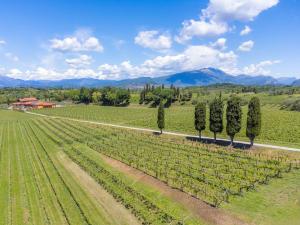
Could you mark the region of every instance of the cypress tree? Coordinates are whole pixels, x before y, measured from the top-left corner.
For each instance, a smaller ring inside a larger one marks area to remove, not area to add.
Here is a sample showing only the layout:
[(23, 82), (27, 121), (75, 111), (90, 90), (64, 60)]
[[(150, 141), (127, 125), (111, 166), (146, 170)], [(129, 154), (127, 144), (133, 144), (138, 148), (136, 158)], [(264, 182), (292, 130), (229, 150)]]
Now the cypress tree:
[(159, 108), (158, 106), (157, 122), (158, 127), (160, 130), (160, 131), (162, 135), (162, 130), (163, 130), (165, 126), (164, 115), (164, 106), (163, 101), (160, 101)]
[(214, 133), (214, 141), (216, 141), (216, 135), (217, 133), (221, 133), (223, 130), (223, 109), (224, 107), (222, 99), (220, 94), (220, 96), (219, 98), (215, 98), (210, 104), (210, 115), (209, 119), (210, 123), (210, 131)]
[(202, 130), (205, 130), (206, 126), (206, 103), (202, 102), (203, 103), (198, 103), (195, 108), (194, 121), (195, 128), (199, 133), (199, 138), (201, 141), (201, 134)]
[(253, 97), (250, 101), (248, 106), (247, 123), (246, 134), (249, 139), (250, 139), (250, 145), (253, 146), (254, 139), (260, 134), (261, 130), (261, 116), (260, 101), (258, 97)]
[(230, 98), (227, 103), (226, 114), (227, 123), (226, 130), (227, 133), (230, 138), (232, 146), (234, 137), (241, 129), (242, 110), (241, 105), (241, 99), (235, 96), (234, 96)]

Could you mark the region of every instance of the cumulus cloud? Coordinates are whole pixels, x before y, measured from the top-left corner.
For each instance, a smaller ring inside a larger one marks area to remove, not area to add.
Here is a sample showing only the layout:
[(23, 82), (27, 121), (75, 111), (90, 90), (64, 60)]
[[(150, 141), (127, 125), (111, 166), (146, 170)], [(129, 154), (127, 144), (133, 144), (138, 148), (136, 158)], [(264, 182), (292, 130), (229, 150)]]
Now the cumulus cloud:
[(246, 25), (242, 31), (240, 33), (241, 37), (242, 36), (249, 34), (252, 30), (249, 26)]
[(193, 45), (186, 48), (182, 53), (173, 55), (158, 56), (154, 58), (146, 60), (141, 64), (137, 66), (132, 65), (129, 61), (125, 61), (119, 65), (112, 65), (106, 64), (100, 65), (98, 69), (99, 69), (102, 79), (120, 79), (130, 77), (128, 78), (136, 77), (141, 75), (146, 76), (154, 77), (172, 73), (190, 70), (200, 69), (204, 67), (217, 67), (228, 71), (232, 69), (236, 66), (237, 56), (233, 51), (223, 52), (219, 50), (209, 46), (201, 45)]
[(262, 61), (256, 64), (251, 64), (241, 69), (236, 68), (237, 56), (233, 51), (226, 52), (222, 52), (216, 49), (207, 46), (199, 45), (192, 46), (189, 46), (183, 53), (176, 55), (159, 56), (152, 59), (145, 60), (142, 64), (136, 66), (132, 65), (130, 61), (124, 61), (118, 65), (104, 64), (100, 65), (97, 70), (86, 68), (70, 68), (63, 71), (59, 71), (42, 67), (38, 67), (33, 70), (28, 70), (24, 72), (16, 68), (6, 71), (6, 74), (11, 77), (28, 80), (54, 80), (76, 78), (84, 78), (88, 77), (100, 79), (114, 79), (119, 80), (121, 79), (138, 77), (142, 75), (145, 76), (155, 77), (172, 73), (184, 71), (200, 69), (208, 67), (216, 67), (228, 73), (235, 74), (260, 75), (267, 75), (271, 72), (267, 67), (280, 63), (280, 60), (268, 60)]
[(162, 50), (171, 48), (172, 44), (172, 41), (170, 35), (166, 34), (162, 34), (158, 31), (154, 30), (151, 30), (147, 31), (142, 31), (138, 33), (134, 40), (136, 44), (137, 44), (145, 48), (148, 48), (156, 50)]
[(1, 40), (0, 38), (0, 45), (5, 45), (6, 43), (6, 41), (5, 40)]
[(273, 66), (272, 65), (280, 63), (280, 60), (264, 60), (266, 61), (262, 61), (256, 64), (250, 64), (250, 65), (243, 68), (242, 73), (250, 75), (266, 75), (270, 74), (271, 71), (265, 67)]
[(100, 41), (95, 37), (90, 35), (90, 32), (86, 32), (85, 30), (78, 30), (80, 31), (76, 31), (74, 36), (70, 36), (62, 39), (55, 38), (50, 40), (50, 47), (51, 49), (65, 52), (75, 52), (92, 51), (101, 52), (103, 51), (103, 47)]
[(182, 43), (186, 41), (191, 39), (195, 36), (202, 37), (206, 36), (207, 37), (217, 36), (227, 32), (228, 31), (228, 27), (227, 23), (222, 22), (208, 21), (203, 20), (203, 19), (199, 20), (195, 20), (191, 19), (193, 20), (185, 21), (182, 23), (183, 27), (180, 32), (179, 36), (175, 37), (175, 40), (180, 43)]
[(20, 69), (14, 68), (12, 69), (11, 69), (7, 72), (7, 76), (9, 76), (15, 78), (22, 78), (21, 74), (22, 76), (22, 71), (18, 70)]
[(199, 20), (191, 20), (183, 22), (183, 27), (180, 32), (179, 36), (176, 39), (177, 41), (182, 42), (189, 40), (195, 36), (201, 37), (214, 36), (220, 35), (230, 30), (228, 23), (231, 21), (252, 21), (256, 17), (262, 12), (278, 4), (279, 0), (214, 0), (210, 0), (207, 8), (202, 10)]
[(245, 51), (243, 52), (250, 51), (251, 51), (252, 47), (253, 49), (254, 43), (252, 40), (248, 40), (250, 41), (243, 42), (238, 48), (239, 51)]
[(98, 78), (98, 73), (92, 69), (87, 69), (89, 68), (83, 69), (85, 68), (80, 69), (72, 68), (70, 69), (69, 69), (63, 72), (63, 76), (65, 77), (72, 78), (84, 78), (89, 77), (94, 78)]
[(224, 50), (228, 47), (226, 45), (227, 39), (225, 38), (219, 38), (216, 42), (212, 43), (211, 44), (212, 47), (222, 50)]
[(280, 0), (223, 0), (210, 0), (208, 7), (202, 11), (203, 16), (211, 19), (215, 21), (228, 21), (232, 20), (247, 21), (252, 21), (256, 17), (262, 12), (278, 4)]
[(60, 71), (55, 70), (42, 67), (37, 67), (36, 69), (30, 70), (22, 71), (18, 69), (13, 69), (9, 70), (6, 74), (10, 77), (27, 80), (58, 80), (62, 79), (79, 78), (87, 78), (85, 77), (99, 78), (99, 73), (93, 70), (94, 69), (80, 68), (70, 68), (66, 70)]
[(103, 64), (99, 66), (98, 69), (100, 73), (100, 78), (105, 79), (117, 79), (119, 78), (121, 74), (121, 70), (118, 65)]
[(65, 62), (72, 67), (76, 68), (89, 66), (92, 62), (92, 60), (93, 60), (91, 56), (85, 55), (80, 55), (79, 57), (73, 58), (65, 59)]

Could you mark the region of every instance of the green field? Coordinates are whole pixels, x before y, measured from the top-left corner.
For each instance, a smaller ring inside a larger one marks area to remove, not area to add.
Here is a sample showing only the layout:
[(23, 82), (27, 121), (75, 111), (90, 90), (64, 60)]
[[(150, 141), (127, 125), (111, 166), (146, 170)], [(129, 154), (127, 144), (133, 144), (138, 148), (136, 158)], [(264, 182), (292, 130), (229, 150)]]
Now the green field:
[[(103, 159), (102, 155), (108, 156), (146, 173), (170, 186), (182, 191), (212, 205), (220, 207), (224, 213), (255, 224), (273, 224), (284, 225), (291, 217), (290, 224), (296, 224), (300, 220), (299, 189), (299, 154), (278, 151), (272, 152), (264, 150), (250, 151), (231, 150), (212, 145), (207, 145), (177, 137), (162, 136), (61, 119), (53, 119), (16, 112), (0, 110), (0, 144), (1, 148), (0, 175), (0, 224), (163, 224), (208, 224), (206, 220), (202, 219), (185, 206), (157, 189), (131, 177), (123, 171), (114, 168)], [(255, 221), (256, 216), (264, 220)]]
[[(37, 110), (36, 112), (47, 115), (51, 115), (74, 118), (95, 121), (139, 127), (157, 129), (156, 121), (157, 109), (142, 106), (118, 107), (97, 106), (91, 105), (87, 106), (83, 105), (73, 106), (52, 109)], [(256, 141), (261, 143), (294, 147), (300, 147), (300, 119), (299, 112), (287, 111), (281, 110), (275, 105), (267, 105), (262, 107), (262, 130), (261, 134)], [(194, 106), (173, 106), (165, 110), (166, 130), (180, 132), (190, 134), (197, 134), (194, 128), (193, 120), (194, 114)], [(247, 108), (243, 106), (243, 119), (241, 132), (235, 138), (239, 140), (249, 141), (245, 134)], [(206, 129), (203, 135), (212, 137), (212, 133), (208, 130), (209, 126), (207, 123)], [(224, 128), (224, 132), (218, 136), (220, 137), (227, 138)]]
[[(169, 221), (178, 221), (190, 214), (183, 207), (162, 196), (157, 200), (158, 193), (138, 183), (134, 183), (131, 179), (112, 169), (102, 161), (100, 157), (95, 158), (95, 152), (87, 146), (75, 141), (66, 141), (69, 137), (58, 138), (59, 130), (54, 130), (46, 125), (49, 121), (35, 118), (26, 114), (0, 110), (1, 119), (0, 124), (1, 135), (0, 140), (1, 147), (0, 180), (0, 196), (1, 200), (0, 209), (0, 224), (103, 224), (138, 224), (142, 221), (147, 221), (156, 224), (163, 224)], [(65, 166), (67, 155), (71, 158), (99, 184), (101, 188), (109, 193), (112, 199), (109, 203), (105, 200), (99, 203), (79, 181)], [(203, 224), (200, 220), (189, 217), (186, 224)], [(117, 206), (121, 209), (114, 211)], [(120, 203), (126, 207), (119, 207)]]

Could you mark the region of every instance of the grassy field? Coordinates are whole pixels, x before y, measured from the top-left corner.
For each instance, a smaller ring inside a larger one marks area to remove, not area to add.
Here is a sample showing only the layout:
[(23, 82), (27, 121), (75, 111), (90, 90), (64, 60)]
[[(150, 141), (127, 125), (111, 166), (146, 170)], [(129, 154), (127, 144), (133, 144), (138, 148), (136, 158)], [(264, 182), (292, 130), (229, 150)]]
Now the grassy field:
[[(126, 108), (118, 107), (97, 106), (91, 105), (89, 106), (82, 105), (78, 106), (72, 106), (60, 108), (37, 110), (38, 113), (88, 120), (117, 124), (157, 129), (156, 121), (157, 109), (134, 105)], [(280, 110), (276, 105), (267, 105), (262, 107), (262, 130), (261, 134), (256, 141), (262, 143), (294, 147), (300, 147), (300, 116), (299, 112), (296, 112)], [(195, 131), (193, 122), (194, 112), (194, 106), (173, 106), (165, 110), (166, 130), (181, 132), (189, 134), (197, 134)], [(245, 134), (247, 108), (243, 106), (243, 115), (242, 128), (241, 132), (237, 135), (235, 139), (249, 141)], [(203, 134), (206, 136), (212, 136), (212, 134), (209, 130), (209, 124)], [(224, 128), (223, 133), (218, 135), (220, 137), (227, 138)]]
[(249, 192), (242, 197), (244, 198), (238, 198), (232, 199), (231, 204), (225, 204), (221, 207), (233, 213), (244, 220), (250, 223), (260, 225), (266, 225), (270, 224), (275, 225), (296, 225), (300, 224), (300, 217), (299, 213), (300, 209), (300, 175), (299, 171), (288, 174), (281, 179), (271, 181), (269, 185), (265, 186), (260, 186), (257, 191)]
[[(202, 219), (178, 202), (139, 180), (134, 180), (123, 171), (111, 167), (100, 155), (106, 155), (157, 178), (168, 185), (213, 205), (220, 207), (223, 213), (257, 224), (270, 224), (283, 225), (292, 218), (291, 222), (300, 221), (300, 217), (297, 213), (300, 209), (299, 201), (300, 193), (298, 189), (300, 172), (295, 159), (299, 159), (299, 155), (280, 151), (274, 152), (262, 150), (250, 152), (226, 149), (212, 145), (206, 145), (176, 137), (155, 135), (59, 119), (42, 118), (17, 112), (0, 110), (0, 144), (1, 148), (0, 175), (0, 224), (171, 224), (207, 224), (206, 220)], [(262, 220), (255, 220), (256, 216)]]
[[(46, 122), (22, 113), (7, 111), (0, 111), (1, 118), (0, 125), (0, 142), (1, 146), (0, 179), (0, 224), (125, 224), (140, 224), (143, 219), (130, 212), (133, 206), (145, 213), (145, 218), (155, 224), (163, 224), (161, 218), (171, 218), (178, 221), (189, 214), (183, 207), (160, 195), (160, 200), (156, 199), (159, 194), (150, 188), (134, 182), (124, 175), (112, 169), (98, 158), (96, 164), (88, 167), (79, 167), (83, 172), (85, 168), (88, 173), (84, 172), (85, 176), (91, 175), (103, 192), (109, 193), (110, 198), (98, 201), (75, 176), (78, 172), (72, 174), (66, 166), (66, 159), (74, 147), (85, 152), (85, 157), (92, 157), (93, 151), (85, 145), (65, 142), (58, 138), (51, 140), (50, 135), (55, 137), (54, 131), (44, 130), (46, 126), (40, 126)], [(97, 171), (100, 167), (107, 171), (107, 175), (117, 179), (123, 185), (115, 184), (107, 179), (106, 185), (101, 181)], [(140, 195), (141, 199), (134, 200), (130, 193), (126, 196), (125, 188), (133, 189), (135, 195)], [(204, 224), (200, 220), (189, 217), (186, 224)], [(121, 205), (122, 199), (126, 197), (129, 205), (125, 207)], [(155, 208), (154, 212), (148, 209), (145, 201)], [(116, 193), (108, 192), (114, 186)], [(118, 193), (119, 197), (114, 194)]]

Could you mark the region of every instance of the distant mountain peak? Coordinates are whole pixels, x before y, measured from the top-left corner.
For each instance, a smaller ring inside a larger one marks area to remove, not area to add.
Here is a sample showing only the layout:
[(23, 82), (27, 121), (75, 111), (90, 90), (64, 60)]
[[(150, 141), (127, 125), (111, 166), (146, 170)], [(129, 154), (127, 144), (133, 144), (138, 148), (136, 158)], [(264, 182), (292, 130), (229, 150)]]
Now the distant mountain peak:
[(143, 87), (147, 83), (158, 85), (162, 84), (169, 85), (173, 84), (177, 86), (203, 86), (215, 84), (227, 83), (245, 85), (292, 85), (293, 81), (295, 85), (298, 85), (300, 81), (295, 81), (295, 78), (275, 78), (270, 76), (266, 76), (256, 75), (258, 76), (242, 75), (234, 76), (226, 73), (219, 69), (211, 67), (177, 73), (171, 75), (153, 78), (147, 77), (140, 77), (132, 79), (118, 80), (101, 80), (93, 78), (67, 79), (51, 81), (41, 80), (25, 80), (15, 79), (5, 76), (0, 76), (0, 87), (26, 87), (49, 88), (57, 87), (64, 88), (94, 87), (112, 86), (136, 88)]

